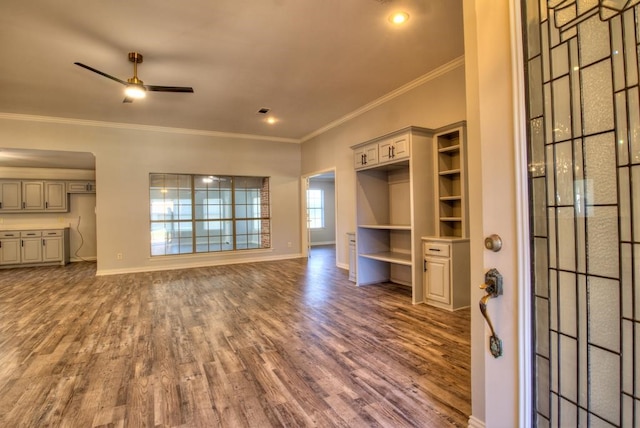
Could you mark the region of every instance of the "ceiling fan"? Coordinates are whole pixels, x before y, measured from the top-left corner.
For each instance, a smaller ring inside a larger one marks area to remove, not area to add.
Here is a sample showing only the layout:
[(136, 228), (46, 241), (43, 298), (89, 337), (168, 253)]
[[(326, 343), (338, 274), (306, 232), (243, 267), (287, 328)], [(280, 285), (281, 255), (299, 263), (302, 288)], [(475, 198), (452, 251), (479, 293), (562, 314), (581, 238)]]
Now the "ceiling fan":
[(137, 65), (143, 62), (143, 55), (137, 52), (130, 52), (128, 55), (129, 61), (133, 63), (133, 76), (125, 81), (115, 77), (89, 66), (76, 61), (74, 64), (125, 85), (125, 97), (122, 103), (131, 103), (135, 99), (144, 98), (147, 91), (164, 92), (170, 92), (193, 93), (193, 87), (147, 85), (137, 77)]

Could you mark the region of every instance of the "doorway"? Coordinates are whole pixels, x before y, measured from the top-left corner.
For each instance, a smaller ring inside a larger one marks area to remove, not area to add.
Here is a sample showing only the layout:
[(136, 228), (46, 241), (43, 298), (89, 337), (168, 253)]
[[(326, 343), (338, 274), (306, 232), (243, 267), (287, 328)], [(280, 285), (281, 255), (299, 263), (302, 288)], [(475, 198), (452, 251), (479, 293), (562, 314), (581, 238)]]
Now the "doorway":
[(637, 24), (640, 11), (637, 1), (588, 2), (576, 7), (575, 2), (526, 0), (523, 4), (524, 63), (526, 69), (530, 207), (533, 272), (531, 296), (535, 338), (533, 346), (534, 426), (640, 426), (640, 200), (640, 107), (638, 53), (639, 34)]
[(336, 244), (336, 219), (337, 215), (335, 175), (335, 168), (303, 176), (304, 190), (302, 199), (304, 206), (302, 211), (305, 216), (302, 223), (306, 226), (303, 235), (304, 247), (307, 257), (312, 258), (314, 253), (313, 248), (322, 249), (322, 254), (326, 254), (327, 250), (333, 251), (335, 258)]

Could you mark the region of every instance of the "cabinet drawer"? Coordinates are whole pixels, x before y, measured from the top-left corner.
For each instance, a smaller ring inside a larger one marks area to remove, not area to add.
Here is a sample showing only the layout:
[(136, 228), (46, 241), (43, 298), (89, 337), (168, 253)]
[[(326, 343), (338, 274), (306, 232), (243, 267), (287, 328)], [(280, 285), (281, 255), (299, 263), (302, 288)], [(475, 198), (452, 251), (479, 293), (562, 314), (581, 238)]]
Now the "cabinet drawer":
[(38, 237), (42, 236), (42, 231), (21, 231), (20, 234), (21, 237)]
[(431, 242), (425, 242), (424, 245), (424, 252), (425, 256), (431, 256), (450, 257), (450, 244)]
[(42, 231), (42, 236), (46, 237), (53, 236), (62, 236), (63, 232), (62, 230), (44, 230), (46, 231)]
[(2, 231), (4, 232), (0, 232), (0, 238), (16, 238), (20, 237), (20, 232), (18, 231)]

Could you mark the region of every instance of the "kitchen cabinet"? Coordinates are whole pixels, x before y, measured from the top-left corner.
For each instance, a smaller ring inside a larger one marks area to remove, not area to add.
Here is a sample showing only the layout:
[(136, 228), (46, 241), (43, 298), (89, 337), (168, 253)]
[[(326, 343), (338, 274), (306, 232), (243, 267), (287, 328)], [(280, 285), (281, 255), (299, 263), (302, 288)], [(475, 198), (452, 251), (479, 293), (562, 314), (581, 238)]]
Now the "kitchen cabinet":
[(0, 212), (7, 213), (50, 212), (66, 212), (68, 209), (68, 197), (66, 191), (66, 182), (62, 181), (20, 180), (2, 180), (0, 183)]
[(18, 210), (22, 210), (22, 183), (18, 180), (0, 180), (0, 212)]
[(23, 231), (20, 233), (21, 239), (21, 263), (37, 263), (42, 262), (42, 231)]
[(67, 193), (96, 193), (96, 185), (95, 181), (67, 181)]
[(14, 267), (48, 265), (56, 264), (63, 265), (68, 264), (70, 260), (69, 237), (69, 227), (62, 228), (40, 229), (34, 228), (26, 230), (0, 230), (0, 267)]
[(20, 252), (21, 248), (20, 243), (20, 231), (11, 231), (9, 232), (0, 232), (0, 266), (4, 265), (19, 264), (21, 257)]

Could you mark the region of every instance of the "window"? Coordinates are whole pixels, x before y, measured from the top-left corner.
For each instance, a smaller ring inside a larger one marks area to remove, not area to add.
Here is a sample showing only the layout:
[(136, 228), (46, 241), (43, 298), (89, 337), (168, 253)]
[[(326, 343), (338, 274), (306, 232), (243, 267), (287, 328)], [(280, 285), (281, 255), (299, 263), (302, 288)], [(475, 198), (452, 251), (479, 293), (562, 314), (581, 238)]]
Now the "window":
[(263, 248), (270, 248), (270, 210), (269, 177), (249, 177), (151, 173), (150, 178), (150, 212), (151, 256), (215, 252)]
[(324, 228), (324, 191), (321, 189), (307, 189), (307, 201), (308, 223), (308, 227), (311, 229), (315, 229)]

